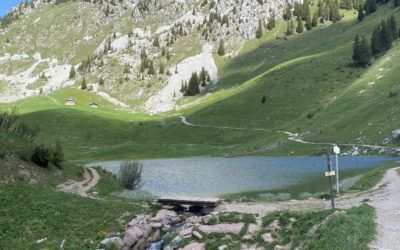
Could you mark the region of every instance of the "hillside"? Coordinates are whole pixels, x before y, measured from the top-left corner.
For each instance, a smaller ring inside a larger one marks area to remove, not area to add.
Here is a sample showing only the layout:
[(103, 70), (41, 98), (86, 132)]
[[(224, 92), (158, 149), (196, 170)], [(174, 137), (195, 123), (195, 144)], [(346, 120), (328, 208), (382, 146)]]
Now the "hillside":
[[(117, 3), (70, 1), (58, 4), (33, 1), (34, 8), (27, 6), (20, 11), (23, 18), (16, 19), (2, 29), (2, 59), (0, 63), (1, 109), (17, 107), (27, 122), (43, 128), (38, 140), (44, 143), (59, 137), (64, 139), (67, 159), (107, 159), (215, 155), (306, 155), (319, 154), (328, 144), (339, 143), (347, 153), (375, 154), (390, 153), (398, 142), (392, 138), (392, 132), (400, 126), (396, 119), (398, 98), (396, 74), (398, 47), (397, 41), (389, 51), (373, 60), (369, 67), (355, 67), (351, 58), (353, 40), (356, 35), (370, 37), (375, 26), (393, 14), (400, 23), (394, 3), (378, 4), (377, 11), (368, 15), (360, 22), (354, 10), (340, 9), (341, 18), (337, 21), (327, 20), (308, 31), (286, 37), (287, 23), (281, 17), (285, 6), (279, 2), (263, 2), (260, 9), (259, 1), (243, 1), (239, 6), (233, 1), (222, 1), (214, 4), (208, 1), (178, 2), (161, 1), (165, 8), (159, 8), (150, 1), (122, 1)], [(188, 81), (193, 70), (200, 71), (203, 66), (208, 70), (211, 80), (199, 95), (193, 97), (185, 96), (180, 92), (182, 80)], [(149, 74), (149, 68), (140, 73), (145, 48), (148, 63), (164, 59), (165, 73)], [(276, 26), (270, 30), (264, 28), (261, 38), (255, 38), (260, 17), (268, 24), (272, 14), (276, 15)], [(225, 42), (226, 56), (217, 55), (218, 45), (222, 38)], [(11, 35), (23, 31), (30, 46), (21, 46), (22, 37)], [(78, 105), (68, 108), (63, 102), (72, 97)], [(58, 24), (46, 22), (42, 15), (53, 15)], [(51, 34), (42, 36), (50, 45), (39, 41), (38, 30)], [(56, 37), (50, 31), (55, 28), (68, 31)], [(310, 2), (311, 15), (318, 10), (316, 2)], [(188, 122), (199, 126), (183, 124), (179, 116), (185, 116)], [(178, 6), (176, 15), (170, 16), (164, 13), (171, 13), (173, 6)], [(294, 140), (303, 140), (322, 144), (303, 144)], [(91, 102), (100, 105), (99, 109), (89, 108)], [(88, 89), (80, 89), (84, 77)], [(69, 79), (72, 64), (76, 75)], [(189, 18), (191, 22), (182, 23), (183, 18)], [(76, 19), (76, 26), (67, 21)], [(223, 21), (226, 14), (230, 25)], [(157, 37), (160, 47), (153, 44)], [(149, 8), (140, 8), (145, 2)], [(105, 14), (108, 5), (109, 15)], [(105, 85), (98, 84), (101, 79)], [(359, 147), (366, 144), (370, 147)]]

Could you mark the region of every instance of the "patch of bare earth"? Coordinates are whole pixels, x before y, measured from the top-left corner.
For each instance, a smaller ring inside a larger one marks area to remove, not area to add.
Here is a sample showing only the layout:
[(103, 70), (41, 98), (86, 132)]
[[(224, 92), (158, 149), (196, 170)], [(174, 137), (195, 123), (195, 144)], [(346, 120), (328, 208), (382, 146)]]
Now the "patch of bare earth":
[(68, 180), (68, 181), (57, 186), (57, 189), (64, 192), (77, 194), (84, 197), (88, 197), (88, 196), (87, 192), (98, 183), (100, 177), (96, 170), (92, 168), (89, 168), (90, 172), (90, 174), (87, 169), (85, 169), (83, 177), (85, 177), (83, 181)]

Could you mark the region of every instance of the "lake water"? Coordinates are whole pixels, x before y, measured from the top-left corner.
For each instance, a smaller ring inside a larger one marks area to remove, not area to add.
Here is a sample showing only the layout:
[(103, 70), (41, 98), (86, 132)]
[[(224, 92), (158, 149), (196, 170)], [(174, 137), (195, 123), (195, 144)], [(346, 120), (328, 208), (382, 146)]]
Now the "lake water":
[[(140, 160), (143, 165), (143, 174), (144, 188), (158, 195), (168, 195), (213, 196), (232, 193), (261, 190), (276, 192), (282, 192), (286, 191), (295, 194), (303, 192), (315, 193), (328, 190), (328, 178), (323, 175), (327, 169), (326, 157), (242, 157), (228, 158), (200, 157), (195, 158), (160, 159), (148, 160)], [(341, 179), (361, 174), (373, 167), (381, 166), (394, 160), (393, 158), (381, 157), (339, 157), (339, 164), (340, 175)], [(99, 166), (113, 173), (118, 174), (120, 161), (92, 162), (85, 167)], [(333, 170), (335, 165), (335, 160), (333, 157), (332, 162)]]

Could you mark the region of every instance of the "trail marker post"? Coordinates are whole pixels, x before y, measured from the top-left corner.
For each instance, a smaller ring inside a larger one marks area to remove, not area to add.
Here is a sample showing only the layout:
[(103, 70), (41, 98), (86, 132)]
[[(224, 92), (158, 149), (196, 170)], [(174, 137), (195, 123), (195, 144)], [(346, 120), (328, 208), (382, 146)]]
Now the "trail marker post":
[(335, 175), (335, 171), (332, 171), (331, 166), (330, 154), (329, 150), (326, 150), (327, 162), (328, 168), (328, 172), (325, 172), (325, 177), (326, 175), (329, 179), (330, 191), (331, 203), (331, 207), (333, 211), (335, 209), (334, 200), (334, 196), (332, 182), (332, 176)]
[(340, 154), (340, 149), (336, 144), (333, 148), (334, 154), (335, 152), (336, 166), (336, 191), (338, 195), (339, 193), (339, 172), (338, 157), (339, 152)]

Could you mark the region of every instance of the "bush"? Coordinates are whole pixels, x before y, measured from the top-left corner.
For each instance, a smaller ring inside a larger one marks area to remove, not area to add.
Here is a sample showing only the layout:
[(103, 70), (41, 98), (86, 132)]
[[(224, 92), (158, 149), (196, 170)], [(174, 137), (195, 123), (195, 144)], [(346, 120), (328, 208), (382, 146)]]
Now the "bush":
[(33, 154), (31, 158), (32, 161), (39, 166), (47, 168), (49, 166), (49, 162), (51, 162), (53, 158), (53, 155), (52, 151), (48, 148), (42, 145), (39, 145), (35, 147)]
[(120, 185), (126, 189), (131, 190), (138, 189), (141, 183), (142, 166), (143, 165), (139, 163), (134, 161), (125, 161), (120, 164), (120, 167), (118, 175), (118, 181)]

